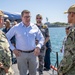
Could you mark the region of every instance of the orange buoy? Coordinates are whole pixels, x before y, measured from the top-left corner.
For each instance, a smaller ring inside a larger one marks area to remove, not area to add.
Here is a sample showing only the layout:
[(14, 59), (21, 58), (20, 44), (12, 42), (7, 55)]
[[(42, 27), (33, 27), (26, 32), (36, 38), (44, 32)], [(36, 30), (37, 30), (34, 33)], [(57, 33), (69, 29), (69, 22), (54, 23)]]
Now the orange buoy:
[(56, 69), (53, 65), (50, 65), (50, 69), (51, 68), (56, 71), (57, 71), (57, 67)]

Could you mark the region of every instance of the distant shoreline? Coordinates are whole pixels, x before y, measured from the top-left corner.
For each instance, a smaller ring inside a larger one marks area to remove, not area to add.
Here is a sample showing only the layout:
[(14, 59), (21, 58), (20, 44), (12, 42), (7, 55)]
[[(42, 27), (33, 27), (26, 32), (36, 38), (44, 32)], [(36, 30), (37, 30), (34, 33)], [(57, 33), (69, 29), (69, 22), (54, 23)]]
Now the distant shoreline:
[(66, 26), (48, 26), (49, 28), (54, 27), (68, 27)]
[(69, 24), (67, 23), (56, 22), (54, 23), (47, 22), (44, 24), (47, 25), (49, 27), (65, 27)]

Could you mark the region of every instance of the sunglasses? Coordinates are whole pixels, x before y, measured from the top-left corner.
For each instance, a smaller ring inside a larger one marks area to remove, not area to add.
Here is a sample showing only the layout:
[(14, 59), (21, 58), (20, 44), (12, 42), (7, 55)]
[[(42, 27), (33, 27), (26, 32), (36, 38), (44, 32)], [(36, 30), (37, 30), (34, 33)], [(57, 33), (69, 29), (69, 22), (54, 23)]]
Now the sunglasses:
[(24, 16), (24, 18), (30, 18), (32, 16)]
[(43, 19), (41, 17), (39, 18), (35, 18), (38, 19)]

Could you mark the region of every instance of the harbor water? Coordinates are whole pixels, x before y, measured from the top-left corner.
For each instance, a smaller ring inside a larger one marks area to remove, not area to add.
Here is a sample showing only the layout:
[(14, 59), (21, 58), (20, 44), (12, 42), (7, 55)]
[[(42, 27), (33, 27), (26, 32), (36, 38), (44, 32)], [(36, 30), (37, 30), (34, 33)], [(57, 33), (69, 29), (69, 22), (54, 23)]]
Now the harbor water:
[(51, 43), (52, 49), (51, 56), (50, 54), (51, 60), (51, 64), (54, 65), (55, 65), (56, 61), (56, 52), (58, 52), (59, 62), (60, 62), (63, 56), (64, 55), (60, 52), (60, 48), (61, 50), (63, 40), (66, 35), (65, 32), (65, 27), (52, 27), (54, 28), (49, 28), (50, 36)]

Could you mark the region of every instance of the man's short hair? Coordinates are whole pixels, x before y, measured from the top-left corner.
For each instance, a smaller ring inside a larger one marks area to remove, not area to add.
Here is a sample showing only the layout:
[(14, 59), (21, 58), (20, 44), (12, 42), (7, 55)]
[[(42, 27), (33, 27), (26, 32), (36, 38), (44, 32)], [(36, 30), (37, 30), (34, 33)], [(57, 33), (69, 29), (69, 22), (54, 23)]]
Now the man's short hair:
[(6, 22), (10, 23), (10, 20), (8, 19), (6, 19)]
[(23, 14), (26, 13), (30, 13), (30, 11), (28, 10), (24, 10), (21, 12), (21, 16), (25, 15)]
[(42, 15), (38, 14), (37, 13), (36, 18), (39, 17), (42, 19)]

